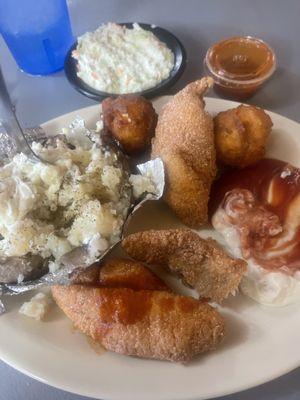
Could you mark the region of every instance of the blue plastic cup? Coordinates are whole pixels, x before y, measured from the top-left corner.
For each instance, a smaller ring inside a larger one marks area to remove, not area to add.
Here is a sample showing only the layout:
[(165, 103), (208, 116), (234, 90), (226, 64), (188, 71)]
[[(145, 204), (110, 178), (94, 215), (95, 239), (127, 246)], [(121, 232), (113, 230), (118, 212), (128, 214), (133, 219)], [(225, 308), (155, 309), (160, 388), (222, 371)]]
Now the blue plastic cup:
[(74, 42), (66, 0), (0, 0), (0, 31), (7, 45), (21, 70), (30, 74), (37, 75), (45, 75), (59, 70), (63, 68), (66, 54), (68, 50)]

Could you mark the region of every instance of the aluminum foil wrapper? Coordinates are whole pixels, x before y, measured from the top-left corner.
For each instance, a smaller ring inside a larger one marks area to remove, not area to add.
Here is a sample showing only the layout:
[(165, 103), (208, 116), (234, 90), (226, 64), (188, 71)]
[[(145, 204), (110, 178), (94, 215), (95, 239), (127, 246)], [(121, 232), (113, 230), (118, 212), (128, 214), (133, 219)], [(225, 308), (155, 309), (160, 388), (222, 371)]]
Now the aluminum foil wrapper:
[[(77, 271), (88, 266), (92, 263), (87, 263), (88, 257), (88, 252), (86, 248), (80, 247), (72, 250), (67, 257), (63, 256), (60, 261), (63, 266), (58, 270), (52, 273), (47, 272), (38, 278), (34, 280), (34, 274), (32, 279), (24, 282), (16, 283), (0, 283), (0, 313), (5, 312), (5, 307), (1, 299), (6, 295), (16, 295), (45, 286), (50, 286), (56, 284), (67, 284), (71, 282), (72, 275)], [(122, 240), (127, 227), (133, 214), (139, 208), (147, 201), (152, 200), (157, 200), (161, 198), (163, 194), (165, 182), (165, 178), (163, 162), (160, 158), (157, 158), (136, 166), (138, 171), (142, 176), (150, 178), (155, 188), (154, 193), (145, 192), (137, 199), (133, 201), (128, 210), (127, 216), (124, 222), (123, 228), (118, 242), (114, 244), (104, 252), (93, 262), (99, 262)], [(36, 260), (28, 260), (25, 255), (22, 259), (23, 267), (30, 269)], [(0, 269), (5, 267), (5, 262), (0, 258)], [(45, 265), (39, 267), (39, 271), (44, 268), (46, 272), (48, 270), (46, 261)], [(16, 266), (18, 260), (12, 261)]]

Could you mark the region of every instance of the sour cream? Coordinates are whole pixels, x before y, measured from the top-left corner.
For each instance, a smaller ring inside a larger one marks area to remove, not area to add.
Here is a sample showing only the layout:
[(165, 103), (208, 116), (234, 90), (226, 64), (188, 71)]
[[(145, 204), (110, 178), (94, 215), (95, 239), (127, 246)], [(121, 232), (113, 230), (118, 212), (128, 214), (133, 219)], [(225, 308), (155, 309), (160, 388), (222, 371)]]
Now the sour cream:
[[(264, 269), (252, 258), (246, 259), (248, 265), (246, 273), (243, 278), (240, 287), (241, 291), (246, 295), (261, 304), (269, 306), (284, 306), (300, 300), (300, 274), (297, 273), (292, 276), (278, 271), (274, 272)], [(238, 230), (228, 222), (224, 210), (220, 207), (215, 213), (212, 219), (213, 228), (222, 236), (223, 243), (227, 249), (234, 257), (243, 258), (241, 248), (240, 238)]]
[(95, 32), (88, 32), (78, 38), (78, 44), (72, 55), (78, 61), (78, 77), (90, 86), (98, 90), (110, 93), (121, 94), (139, 92), (154, 87), (165, 79), (169, 77), (170, 73), (174, 66), (174, 55), (172, 51), (151, 32), (145, 30), (135, 23), (132, 30), (114, 23), (109, 23), (99, 27)]
[(300, 300), (300, 169), (277, 159), (263, 159), (254, 165), (240, 170), (233, 170), (225, 172), (216, 183), (212, 192), (210, 210), (212, 217), (212, 223), (216, 231), (220, 233), (228, 248), (234, 256), (244, 258), (248, 264), (247, 272), (241, 284), (241, 290), (247, 295), (260, 303), (271, 306), (283, 306)]

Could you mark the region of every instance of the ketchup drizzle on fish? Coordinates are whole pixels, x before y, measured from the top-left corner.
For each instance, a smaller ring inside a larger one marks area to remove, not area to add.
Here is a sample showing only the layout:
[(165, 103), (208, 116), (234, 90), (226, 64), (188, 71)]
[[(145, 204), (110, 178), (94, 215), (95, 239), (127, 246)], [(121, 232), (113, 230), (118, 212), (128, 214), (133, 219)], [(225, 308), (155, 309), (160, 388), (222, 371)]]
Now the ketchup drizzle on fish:
[[(247, 244), (241, 242), (243, 257), (253, 259), (262, 267), (269, 270), (278, 270), (290, 275), (300, 270), (300, 169), (280, 160), (272, 159), (263, 159), (254, 165), (240, 170), (231, 170), (224, 173), (214, 184), (212, 188), (209, 209), (211, 219), (220, 206), (224, 211), (230, 195), (247, 194), (247, 190), (253, 195), (255, 202), (249, 208), (250, 212), (245, 216), (240, 215), (240, 221), (235, 224), (236, 220), (227, 215), (228, 219), (238, 230), (241, 238), (241, 232), (247, 232)], [(259, 235), (254, 226), (256, 219), (262, 221), (263, 217), (276, 227), (272, 234)], [(237, 215), (239, 215), (239, 211), (236, 207)]]

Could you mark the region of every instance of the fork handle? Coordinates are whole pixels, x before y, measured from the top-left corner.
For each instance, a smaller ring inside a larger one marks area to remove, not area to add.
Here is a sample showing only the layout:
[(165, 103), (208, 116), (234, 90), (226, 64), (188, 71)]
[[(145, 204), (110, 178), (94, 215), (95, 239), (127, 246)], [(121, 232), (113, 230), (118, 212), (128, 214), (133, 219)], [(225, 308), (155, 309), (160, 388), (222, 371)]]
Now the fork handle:
[(11, 101), (4, 79), (2, 71), (0, 65), (0, 118), (1, 122), (5, 129), (7, 133), (13, 142), (16, 153), (21, 152), (32, 158), (35, 154), (32, 151), (26, 139), (14, 112), (14, 108)]

